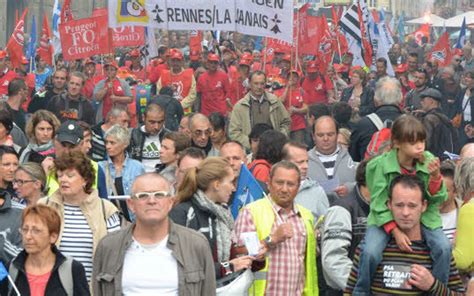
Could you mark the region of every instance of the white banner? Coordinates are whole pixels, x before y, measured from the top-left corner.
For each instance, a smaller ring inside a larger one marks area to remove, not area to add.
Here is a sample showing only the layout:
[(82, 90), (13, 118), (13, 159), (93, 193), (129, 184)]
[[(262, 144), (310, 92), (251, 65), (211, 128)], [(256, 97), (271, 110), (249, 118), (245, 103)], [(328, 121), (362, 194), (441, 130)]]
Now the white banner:
[(209, 30), (236, 31), (244, 34), (269, 37), (292, 42), (293, 28), (293, 0), (288, 0), (108, 0), (109, 14), (109, 27), (115, 27), (125, 25), (134, 25), (171, 30)]

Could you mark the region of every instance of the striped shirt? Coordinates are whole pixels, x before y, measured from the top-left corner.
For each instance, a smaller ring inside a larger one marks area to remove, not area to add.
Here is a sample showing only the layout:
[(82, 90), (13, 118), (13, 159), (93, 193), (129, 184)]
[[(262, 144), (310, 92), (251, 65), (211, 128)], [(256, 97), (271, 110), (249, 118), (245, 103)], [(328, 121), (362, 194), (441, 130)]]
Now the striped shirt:
[(339, 147), (338, 147), (335, 152), (330, 155), (326, 155), (322, 154), (316, 150), (315, 149), (316, 153), (324, 167), (325, 168), (328, 179), (332, 179), (334, 174), (334, 169), (338, 155), (340, 151)]
[(456, 233), (457, 224), (458, 216), (459, 209), (457, 208), (447, 213), (441, 213), (442, 222), (443, 226), (443, 231), (451, 243), (453, 243), (455, 233)]
[[(87, 280), (89, 281), (92, 273), (93, 251), (93, 235), (85, 217), (79, 206), (75, 206), (64, 204), (64, 228), (59, 248), (63, 255), (71, 257), (81, 263), (85, 268)], [(120, 230), (120, 217), (115, 213), (107, 219), (107, 231), (110, 232)]]
[[(430, 250), (424, 241), (412, 241), (411, 247), (414, 253), (407, 253), (400, 250), (397, 245), (395, 240), (392, 238), (385, 248), (382, 261), (378, 266), (372, 283), (371, 290), (373, 294), (380, 295), (426, 295), (426, 293), (415, 287), (410, 287), (407, 282), (410, 275), (410, 269), (412, 264), (418, 264), (423, 266), (429, 270), (432, 270), (432, 260), (430, 256)], [(449, 295), (463, 295), (464, 291), (464, 287), (462, 282), (453, 257), (452, 256), (451, 261), (448, 285), (446, 285), (436, 279), (428, 294), (440, 296)], [(352, 267), (344, 295), (351, 295), (357, 279), (359, 263), (360, 249), (358, 246), (355, 254)]]

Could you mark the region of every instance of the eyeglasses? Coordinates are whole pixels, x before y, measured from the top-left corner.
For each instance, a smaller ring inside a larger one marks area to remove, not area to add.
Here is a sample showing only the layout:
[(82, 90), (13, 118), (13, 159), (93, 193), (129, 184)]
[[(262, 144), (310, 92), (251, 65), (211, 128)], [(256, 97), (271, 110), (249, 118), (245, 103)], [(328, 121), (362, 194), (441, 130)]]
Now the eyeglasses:
[(45, 231), (34, 227), (30, 228), (32, 229), (28, 228), (20, 228), (19, 231), (22, 236), (26, 236), (29, 232), (34, 236), (37, 236), (44, 232)]
[(210, 136), (211, 132), (211, 130), (209, 129), (205, 130), (197, 130), (193, 131), (193, 134), (197, 137), (202, 135), (209, 136)]
[(16, 179), (12, 180), (12, 183), (18, 185), (18, 186), (22, 186), (26, 183), (35, 182), (35, 180), (19, 180)]
[(153, 197), (156, 199), (163, 199), (171, 196), (171, 194), (170, 192), (162, 191), (158, 191), (154, 192), (139, 192), (133, 195), (132, 194), (132, 199), (139, 200), (147, 200)]

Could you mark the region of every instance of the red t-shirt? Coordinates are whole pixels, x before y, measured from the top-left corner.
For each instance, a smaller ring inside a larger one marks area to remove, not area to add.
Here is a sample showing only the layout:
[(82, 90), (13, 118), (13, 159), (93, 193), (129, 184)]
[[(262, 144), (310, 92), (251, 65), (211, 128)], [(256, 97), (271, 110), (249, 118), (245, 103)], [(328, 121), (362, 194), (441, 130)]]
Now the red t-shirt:
[[(303, 92), (302, 88), (296, 88), (298, 89), (293, 89), (289, 91), (288, 95), (284, 103), (284, 105), (289, 112), (290, 106), (297, 108), (302, 108), (304, 101), (303, 96)], [(306, 126), (304, 114), (299, 114), (295, 113), (291, 115), (291, 126), (290, 130), (295, 131), (300, 130), (306, 128)], [(280, 98), (285, 92), (285, 88), (282, 88), (275, 91), (274, 94)]]
[(167, 64), (166, 63), (158, 64), (152, 64), (150, 63), (147, 69), (148, 73), (148, 79), (149, 79), (151, 83), (155, 84), (159, 79), (161, 75), (161, 73), (165, 70), (169, 70), (169, 68)]
[(304, 80), (302, 86), (304, 93), (303, 97), (306, 104), (311, 105), (317, 103), (328, 103), (328, 99), (327, 94), (328, 90), (333, 90), (334, 86), (328, 76), (324, 76), (324, 81), (319, 74), (315, 80), (310, 80), (307, 76)]
[[(240, 77), (233, 78), (230, 84), (230, 90), (228, 95), (231, 100), (232, 104), (233, 105), (234, 105), (242, 98), (247, 94), (249, 90), (244, 84), (245, 81), (242, 81)], [(247, 82), (245, 83), (248, 83), (248, 79)]]
[(27, 278), (30, 290), (30, 295), (33, 296), (44, 296), (45, 294), (46, 287), (50, 277), (51, 273), (52, 272), (48, 272), (48, 273), (41, 275), (35, 275), (28, 273), (27, 274)]
[(97, 75), (93, 77), (86, 80), (82, 93), (87, 99), (91, 100), (93, 96), (93, 92), (95, 87), (98, 82), (104, 79), (102, 76), (97, 76)]
[(228, 76), (225, 72), (221, 70), (217, 70), (216, 72), (211, 74), (207, 71), (200, 75), (198, 80), (196, 89), (197, 93), (201, 93), (201, 113), (207, 116), (213, 112), (218, 112), (225, 116), (227, 115), (227, 108), (226, 99), (228, 95), (230, 88)]

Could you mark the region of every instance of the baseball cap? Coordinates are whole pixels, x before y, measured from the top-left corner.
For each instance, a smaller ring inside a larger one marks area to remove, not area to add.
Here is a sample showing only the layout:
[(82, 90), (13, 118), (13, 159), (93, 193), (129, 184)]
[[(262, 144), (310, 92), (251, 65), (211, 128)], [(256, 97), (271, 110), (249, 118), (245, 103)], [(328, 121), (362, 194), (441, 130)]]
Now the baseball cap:
[(170, 60), (171, 59), (183, 60), (183, 55), (181, 51), (177, 50), (176, 50), (172, 52), (170, 56)]
[(117, 69), (119, 68), (116, 62), (114, 61), (107, 63), (104, 65), (104, 69), (105, 68), (109, 66), (111, 66)]
[(24, 56), (22, 56), (21, 59), (21, 64), (25, 65), (29, 63), (28, 59)]
[(95, 61), (90, 58), (86, 58), (84, 62), (84, 65), (90, 64), (93, 63), (91, 64), (96, 64)]
[(207, 60), (210, 61), (219, 62), (220, 60), (218, 55), (216, 54), (210, 53), (209, 55), (208, 53), (208, 57)]
[(396, 66), (395, 71), (397, 73), (403, 73), (407, 71), (408, 69), (408, 65), (406, 64), (400, 64)]
[(200, 58), (200, 52), (196, 50), (191, 50), (189, 55), (189, 59), (192, 61), (198, 61)]
[(420, 97), (422, 98), (429, 97), (437, 101), (441, 101), (442, 100), (442, 96), (441, 92), (433, 88), (428, 88), (420, 93)]
[(70, 143), (74, 145), (78, 145), (81, 141), (83, 138), (83, 132), (84, 132), (82, 128), (78, 123), (77, 121), (72, 120), (68, 120), (64, 122), (63, 122), (59, 128), (57, 134), (56, 138), (59, 142), (63, 143), (64, 142)]

